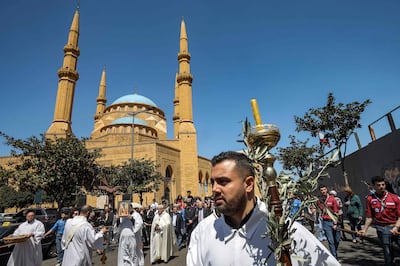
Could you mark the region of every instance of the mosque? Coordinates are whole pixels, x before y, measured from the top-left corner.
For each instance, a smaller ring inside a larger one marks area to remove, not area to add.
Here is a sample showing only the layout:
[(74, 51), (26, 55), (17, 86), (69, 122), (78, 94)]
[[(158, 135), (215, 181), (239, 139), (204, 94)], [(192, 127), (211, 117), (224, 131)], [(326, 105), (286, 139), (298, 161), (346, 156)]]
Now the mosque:
[[(150, 99), (142, 95), (132, 94), (122, 96), (107, 105), (106, 69), (102, 70), (101, 78), (98, 92), (93, 129), (87, 142), (87, 149), (101, 149), (102, 157), (98, 159), (98, 163), (107, 166), (116, 166), (128, 161), (132, 158), (137, 159), (145, 158), (153, 161), (160, 166), (158, 170), (164, 178), (159, 190), (145, 194), (143, 204), (150, 204), (153, 197), (158, 201), (164, 198), (172, 202), (179, 194), (185, 196), (187, 190), (191, 190), (192, 194), (203, 197), (211, 194), (211, 186), (209, 181), (211, 166), (209, 159), (199, 156), (197, 150), (197, 136), (192, 111), (192, 83), (193, 77), (190, 71), (190, 62), (191, 56), (188, 49), (188, 41), (185, 22), (182, 18), (180, 33), (180, 37), (178, 57), (179, 70), (175, 78), (174, 98), (170, 100), (174, 107), (173, 122), (173, 139), (167, 139), (167, 119), (163, 110)], [(62, 67), (58, 71), (59, 80), (53, 120), (45, 135), (48, 136), (65, 137), (73, 133), (71, 126), (71, 121), (75, 88), (79, 77), (77, 70), (78, 60), (80, 53), (78, 46), (79, 34), (79, 8), (74, 15), (68, 37), (68, 41), (64, 48), (64, 58)], [(87, 199), (92, 205), (102, 205), (95, 198)]]

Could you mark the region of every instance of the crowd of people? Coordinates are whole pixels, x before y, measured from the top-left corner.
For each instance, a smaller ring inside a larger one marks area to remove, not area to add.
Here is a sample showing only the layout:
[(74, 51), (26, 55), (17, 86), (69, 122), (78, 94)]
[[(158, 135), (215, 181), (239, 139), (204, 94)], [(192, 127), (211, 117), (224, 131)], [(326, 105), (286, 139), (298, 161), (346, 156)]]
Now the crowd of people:
[[(144, 245), (149, 247), (149, 257), (152, 264), (168, 262), (176, 251), (188, 247), (186, 262), (187, 266), (207, 265), (275, 265), (276, 261), (270, 238), (265, 236), (268, 220), (268, 208), (255, 194), (255, 176), (253, 167), (247, 157), (241, 153), (231, 151), (221, 153), (212, 159), (211, 179), (213, 196), (204, 198), (193, 196), (189, 190), (185, 196), (180, 195), (170, 204), (165, 201), (159, 203), (154, 199), (151, 205), (144, 207), (137, 203), (128, 203), (126, 212), (114, 212), (107, 204), (101, 212), (95, 213), (88, 204), (70, 212), (62, 211), (60, 219), (46, 233), (42, 223), (35, 219), (35, 212), (27, 210), (26, 222), (21, 224), (13, 234), (25, 234), (29, 237), (28, 241), (17, 243), (7, 265), (34, 265), (41, 265), (42, 259), (40, 240), (52, 234), (56, 235), (58, 265), (92, 265), (92, 253), (104, 254), (104, 244), (118, 245), (118, 254), (117, 265), (144, 265)], [(393, 243), (400, 245), (400, 197), (386, 190), (385, 178), (378, 176), (372, 178), (371, 189), (363, 207), (363, 200), (348, 186), (343, 189), (345, 197), (341, 199), (335, 190), (330, 190), (324, 185), (319, 186), (320, 199), (305, 206), (301, 204), (301, 197), (292, 194), (287, 203), (291, 208), (290, 217), (298, 217), (292, 228), (292, 251), (290, 258), (292, 265), (317, 265), (340, 265), (338, 251), (340, 240), (346, 237), (345, 232), (351, 235), (351, 240), (355, 244), (360, 244), (373, 222), (381, 242), (386, 266), (393, 266), (394, 255)], [(344, 219), (349, 222), (350, 230), (344, 230)], [(327, 249), (321, 241), (325, 240), (329, 243)], [(364, 216), (366, 225), (361, 226)]]
[[(383, 249), (383, 253), (385, 262), (385, 266), (393, 266), (395, 255), (394, 243), (400, 248), (400, 197), (387, 188), (388, 184), (382, 176), (373, 176), (369, 188), (369, 194), (364, 201), (354, 192), (351, 187), (347, 186), (343, 188), (344, 198), (342, 199), (335, 190), (330, 190), (324, 185), (319, 186), (320, 197), (316, 204), (309, 204), (298, 218), (301, 223), (309, 225), (311, 232), (316, 234), (319, 241), (327, 241), (329, 249), (332, 255), (338, 259), (338, 255), (337, 251), (341, 240), (347, 240), (347, 234), (350, 234), (351, 240), (354, 244), (363, 244), (363, 239), (372, 223), (374, 225), (378, 238)], [(293, 212), (298, 210), (300, 204), (298, 198), (293, 197), (290, 202)], [(350, 229), (346, 229), (344, 223), (345, 219), (348, 222)], [(365, 216), (365, 226), (362, 225)], [(317, 228), (316, 233), (314, 228)]]

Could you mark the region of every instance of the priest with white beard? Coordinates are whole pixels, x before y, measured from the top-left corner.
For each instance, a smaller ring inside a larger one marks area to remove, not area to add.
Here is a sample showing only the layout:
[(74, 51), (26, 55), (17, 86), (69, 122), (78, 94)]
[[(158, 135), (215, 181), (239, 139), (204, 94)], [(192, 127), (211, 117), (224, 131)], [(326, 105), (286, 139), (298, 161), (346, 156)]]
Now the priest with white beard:
[(29, 238), (25, 241), (20, 243), (16, 243), (13, 251), (8, 261), (7, 266), (21, 265), (42, 266), (42, 251), (41, 240), (45, 232), (45, 228), (42, 222), (35, 219), (35, 214), (34, 210), (27, 210), (26, 215), (26, 221), (18, 226), (18, 228), (14, 231), (13, 236), (28, 234)]
[(97, 249), (102, 250), (103, 248), (103, 236), (107, 231), (106, 227), (104, 227), (97, 233), (91, 224), (87, 221), (88, 215), (92, 212), (92, 208), (88, 205), (84, 205), (80, 211), (80, 215), (68, 220), (65, 225), (64, 233), (62, 239), (62, 247), (64, 250), (64, 257), (62, 263), (63, 266), (92, 266), (92, 251)]
[(150, 262), (153, 263), (158, 262), (156, 261), (161, 260), (167, 263), (169, 259), (174, 253), (176, 249), (176, 243), (174, 231), (172, 224), (171, 217), (164, 209), (164, 205), (158, 205), (158, 212), (155, 216), (152, 223), (151, 232), (150, 257)]

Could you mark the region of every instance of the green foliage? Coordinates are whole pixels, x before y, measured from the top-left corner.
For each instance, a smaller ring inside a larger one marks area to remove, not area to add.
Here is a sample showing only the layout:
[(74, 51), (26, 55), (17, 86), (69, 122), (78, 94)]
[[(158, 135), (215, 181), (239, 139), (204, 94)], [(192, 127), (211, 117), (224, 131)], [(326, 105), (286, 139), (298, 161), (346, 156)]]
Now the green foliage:
[(361, 116), (365, 109), (371, 102), (369, 99), (365, 100), (362, 104), (356, 101), (351, 103), (346, 104), (340, 103), (336, 104), (334, 94), (329, 92), (327, 99), (327, 103), (324, 107), (316, 108), (312, 108), (307, 112), (305, 114), (303, 118), (295, 116), (295, 122), (297, 126), (296, 131), (306, 131), (310, 132), (311, 136), (316, 137), (319, 131), (323, 132), (326, 138), (333, 141), (336, 146), (339, 147), (347, 142), (348, 139), (355, 129), (361, 128), (360, 120)]
[(108, 184), (113, 187), (118, 187), (118, 190), (122, 192), (139, 193), (158, 190), (158, 187), (162, 179), (162, 175), (157, 171), (158, 165), (153, 161), (143, 158), (139, 160), (130, 160), (129, 163), (124, 162), (121, 166), (115, 166), (103, 167), (100, 176), (106, 178)]
[(44, 190), (48, 197), (56, 201), (60, 207), (70, 204), (75, 200), (75, 195), (82, 188), (90, 190), (96, 180), (98, 167), (95, 161), (100, 155), (98, 151), (88, 151), (85, 146), (85, 139), (80, 140), (74, 136), (66, 138), (58, 138), (54, 140), (48, 139), (43, 135), (39, 138), (34, 136), (25, 140), (15, 139), (1, 132), (0, 135), (6, 139), (6, 144), (13, 147), (11, 154), (19, 160), (11, 165), (14, 171), (14, 177), (17, 181), (17, 185), (21, 191), (29, 191), (32, 193), (40, 189)]
[[(300, 216), (303, 209), (311, 204), (315, 203), (318, 199), (312, 195), (318, 186), (318, 180), (322, 175), (326, 175), (328, 167), (337, 155), (336, 153), (329, 159), (325, 165), (316, 171), (313, 170), (313, 163), (307, 164), (307, 160), (300, 160), (295, 164), (301, 166), (301, 176), (295, 180), (291, 175), (283, 174), (277, 176), (270, 168), (273, 161), (273, 156), (269, 152), (270, 147), (267, 147), (267, 142), (263, 141), (261, 136), (257, 141), (257, 134), (252, 133), (250, 124), (247, 119), (244, 123), (242, 133), (244, 142), (247, 149), (244, 151), (252, 163), (256, 171), (256, 176), (257, 184), (260, 190), (262, 200), (266, 202), (266, 206), (271, 206), (271, 196), (267, 195), (268, 187), (275, 181), (282, 207), (282, 213), (279, 217), (275, 212), (274, 206), (268, 213), (268, 221), (266, 231), (264, 236), (272, 239), (269, 247), (274, 253), (278, 265), (284, 265), (281, 261), (283, 252), (289, 250), (292, 244), (291, 235), (296, 231), (292, 227), (295, 220)], [(307, 154), (310, 158), (315, 152), (317, 148), (306, 148), (306, 142), (296, 142), (294, 137), (292, 137), (292, 148), (284, 151), (296, 155)], [(290, 218), (290, 204), (288, 204), (288, 199), (290, 195), (300, 196), (301, 204), (299, 211)], [(292, 242), (295, 249), (296, 243)], [(297, 259), (302, 262), (302, 257)], [(267, 180), (270, 178), (274, 180)]]
[(28, 206), (32, 204), (34, 199), (34, 195), (32, 192), (28, 191), (17, 191), (15, 195), (16, 200), (16, 204), (15, 206), (19, 208), (23, 208)]
[(12, 206), (16, 206), (17, 204), (16, 196), (16, 192), (12, 187), (5, 185), (0, 187), (0, 199), (1, 197), (0, 205), (0, 209), (4, 210), (4, 209), (9, 207)]
[(23, 208), (28, 206), (32, 204), (33, 202), (33, 195), (34, 194), (29, 191), (17, 191), (11, 187), (6, 185), (0, 187), (0, 199), (1, 197), (0, 205), (0, 209), (3, 209), (14, 206), (19, 208)]
[(310, 147), (307, 147), (308, 140), (306, 141), (302, 141), (296, 140), (295, 136), (291, 135), (288, 137), (291, 139), (290, 144), (291, 146), (284, 148), (277, 148), (278, 152), (278, 159), (282, 164), (284, 170), (291, 171), (295, 173), (299, 177), (304, 176), (304, 173), (314, 161), (316, 159), (318, 148), (315, 144)]
[[(372, 102), (368, 99), (361, 103), (356, 101), (348, 104), (338, 103), (336, 104), (333, 93), (328, 93), (327, 102), (324, 107), (309, 109), (302, 118), (295, 116), (296, 130), (297, 132), (304, 131), (308, 131), (313, 137), (317, 136), (319, 132), (323, 132), (325, 137), (335, 145), (339, 151), (338, 155), (341, 162), (342, 171), (345, 175), (344, 159), (345, 157), (348, 140), (356, 128), (361, 128), (360, 120), (365, 108)], [(341, 148), (344, 144), (344, 151), (342, 155)], [(346, 183), (348, 183), (346, 176)]]

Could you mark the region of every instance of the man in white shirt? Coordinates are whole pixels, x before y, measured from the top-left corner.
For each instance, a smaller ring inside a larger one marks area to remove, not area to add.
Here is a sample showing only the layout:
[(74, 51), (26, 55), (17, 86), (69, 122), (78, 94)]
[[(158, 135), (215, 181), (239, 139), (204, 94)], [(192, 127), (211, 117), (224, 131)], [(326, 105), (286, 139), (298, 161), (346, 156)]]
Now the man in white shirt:
[(63, 266), (92, 266), (92, 251), (98, 249), (103, 250), (103, 234), (108, 230), (104, 227), (97, 233), (87, 219), (92, 210), (92, 208), (88, 205), (84, 205), (80, 211), (80, 215), (76, 216), (72, 219), (68, 219), (65, 225), (64, 233), (62, 239), (62, 246), (64, 250), (64, 257), (62, 263)]
[[(225, 152), (212, 158), (211, 180), (213, 187), (213, 194), (216, 207), (221, 216), (211, 215), (204, 219), (193, 231), (186, 260), (187, 266), (214, 265), (277, 265), (273, 251), (269, 246), (271, 238), (261, 236), (266, 233), (267, 223), (267, 207), (255, 195), (254, 189), (255, 183), (254, 170), (248, 159), (244, 154), (236, 152)], [(294, 223), (296, 230), (292, 237), (296, 244), (292, 245), (293, 255), (291, 259), (293, 265), (321, 265), (340, 266), (338, 262), (329, 252), (308, 230), (298, 223)], [(304, 261), (297, 260), (294, 256), (301, 257)]]
[(9, 259), (7, 266), (22, 265), (27, 265), (38, 266), (42, 265), (42, 251), (41, 240), (45, 232), (45, 228), (42, 222), (35, 219), (35, 210), (27, 210), (25, 214), (26, 216), (26, 221), (18, 226), (18, 228), (14, 231), (13, 235), (29, 235), (29, 239), (23, 242), (15, 244), (13, 251)]

